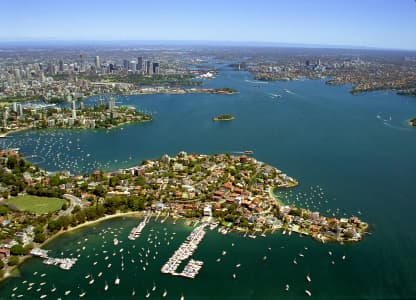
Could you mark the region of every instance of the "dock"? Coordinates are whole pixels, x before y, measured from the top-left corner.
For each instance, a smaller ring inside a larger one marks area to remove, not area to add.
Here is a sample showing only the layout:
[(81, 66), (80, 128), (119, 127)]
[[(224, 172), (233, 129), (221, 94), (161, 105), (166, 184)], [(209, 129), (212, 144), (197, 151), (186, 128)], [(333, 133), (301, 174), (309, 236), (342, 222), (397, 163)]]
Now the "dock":
[(202, 267), (203, 263), (202, 261), (198, 261), (191, 259), (185, 267), (183, 271), (179, 273), (175, 272), (182, 262), (191, 257), (196, 250), (199, 244), (205, 236), (205, 228), (208, 224), (205, 223), (195, 228), (181, 245), (161, 268), (161, 272), (166, 274), (170, 274), (176, 276), (180, 276), (193, 279), (199, 272)]

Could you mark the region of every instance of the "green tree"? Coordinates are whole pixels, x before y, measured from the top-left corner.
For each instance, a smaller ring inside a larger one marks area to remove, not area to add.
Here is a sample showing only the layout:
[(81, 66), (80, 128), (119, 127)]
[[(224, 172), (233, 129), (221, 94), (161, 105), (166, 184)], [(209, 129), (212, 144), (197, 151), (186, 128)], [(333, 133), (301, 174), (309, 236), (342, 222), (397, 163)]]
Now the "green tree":
[(17, 265), (19, 262), (19, 258), (16, 256), (10, 256), (8, 259), (8, 265), (11, 266)]
[(20, 244), (19, 244), (12, 246), (10, 249), (10, 253), (13, 255), (23, 255), (24, 253), (24, 249), (22, 245)]
[(43, 243), (46, 239), (45, 235), (42, 233), (38, 233), (36, 234), (35, 234), (34, 238), (34, 242), (39, 243)]
[(1, 259), (0, 262), (0, 270), (4, 268), (4, 263)]

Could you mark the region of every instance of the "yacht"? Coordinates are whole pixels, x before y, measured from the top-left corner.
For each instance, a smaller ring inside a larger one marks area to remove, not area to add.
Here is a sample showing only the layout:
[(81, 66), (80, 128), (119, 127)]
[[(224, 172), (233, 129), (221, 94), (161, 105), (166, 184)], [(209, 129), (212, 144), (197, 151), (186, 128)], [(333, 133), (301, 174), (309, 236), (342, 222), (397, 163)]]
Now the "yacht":
[(64, 295), (66, 296), (70, 294), (71, 292), (71, 290), (66, 290), (68, 291), (65, 291)]
[(306, 295), (311, 296), (312, 296), (312, 294), (309, 290), (305, 290)]
[(94, 283), (95, 279), (91, 276), (91, 280), (87, 283), (90, 285), (92, 285)]
[(79, 295), (80, 298), (84, 297), (86, 294), (85, 290), (84, 292), (83, 292), (80, 294)]
[(238, 268), (242, 265), (240, 263), (236, 265), (236, 268)]
[(311, 282), (311, 277), (310, 279), (309, 273), (306, 277), (307, 281), (310, 282)]
[(236, 274), (234, 272), (232, 276), (233, 276), (233, 279), (236, 279)]
[(105, 280), (105, 285), (104, 290), (107, 291), (108, 289), (108, 284)]
[(145, 293), (145, 298), (149, 298), (150, 297), (150, 293), (147, 289), (146, 295)]
[(162, 296), (164, 299), (167, 295), (167, 290), (165, 289), (162, 295)]
[(48, 295), (44, 294), (40, 296), (40, 299), (43, 299), (47, 297), (47, 296)]
[(289, 291), (290, 287), (289, 284), (286, 284), (285, 287), (285, 291)]
[(134, 287), (131, 295), (134, 296), (135, 296), (135, 292), (136, 294)]
[(115, 285), (119, 285), (120, 284), (120, 280), (118, 276), (118, 274), (115, 280)]
[(55, 292), (56, 290), (56, 286), (55, 288), (54, 284), (51, 290), (51, 292)]
[(180, 299), (180, 300), (184, 300), (185, 299), (182, 293)]
[(156, 290), (156, 286), (154, 281), (153, 284), (152, 291), (155, 291)]

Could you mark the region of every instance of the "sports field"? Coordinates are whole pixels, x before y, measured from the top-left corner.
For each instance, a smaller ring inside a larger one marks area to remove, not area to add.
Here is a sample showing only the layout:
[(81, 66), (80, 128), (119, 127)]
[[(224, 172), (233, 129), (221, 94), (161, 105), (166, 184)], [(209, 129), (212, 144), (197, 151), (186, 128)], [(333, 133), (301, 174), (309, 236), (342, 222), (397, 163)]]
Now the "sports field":
[(58, 211), (66, 201), (64, 199), (44, 197), (41, 197), (29, 195), (23, 195), (21, 196), (14, 197), (8, 200), (9, 206), (13, 206), (22, 211), (28, 211), (33, 212), (37, 214), (41, 214)]

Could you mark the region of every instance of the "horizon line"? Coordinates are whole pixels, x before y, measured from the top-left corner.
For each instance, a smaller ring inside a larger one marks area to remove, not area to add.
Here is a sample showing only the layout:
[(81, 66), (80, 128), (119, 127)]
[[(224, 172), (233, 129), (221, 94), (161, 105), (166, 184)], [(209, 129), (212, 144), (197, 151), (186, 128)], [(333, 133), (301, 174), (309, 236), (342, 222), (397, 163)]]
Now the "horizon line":
[(72, 39), (43, 38), (23, 38), (19, 39), (4, 39), (0, 40), (0, 45), (12, 45), (13, 43), (23, 45), (26, 43), (30, 44), (35, 43), (42, 45), (42, 43), (49, 43), (53, 42), (62, 44), (67, 43), (84, 45), (90, 43), (110, 44), (118, 42), (125, 43), (134, 43), (138, 44), (143, 43), (150, 46), (162, 46), (164, 42), (166, 46), (173, 45), (204, 46), (249, 46), (272, 47), (277, 47), (288, 48), (292, 47), (296, 48), (335, 49), (366, 50), (379, 50), (402, 51), (416, 51), (416, 48), (396, 48), (376, 46), (349, 45), (329, 44), (305, 43), (292, 43), (282, 42), (260, 41), (243, 41), (221, 40), (192, 40), (146, 39)]

